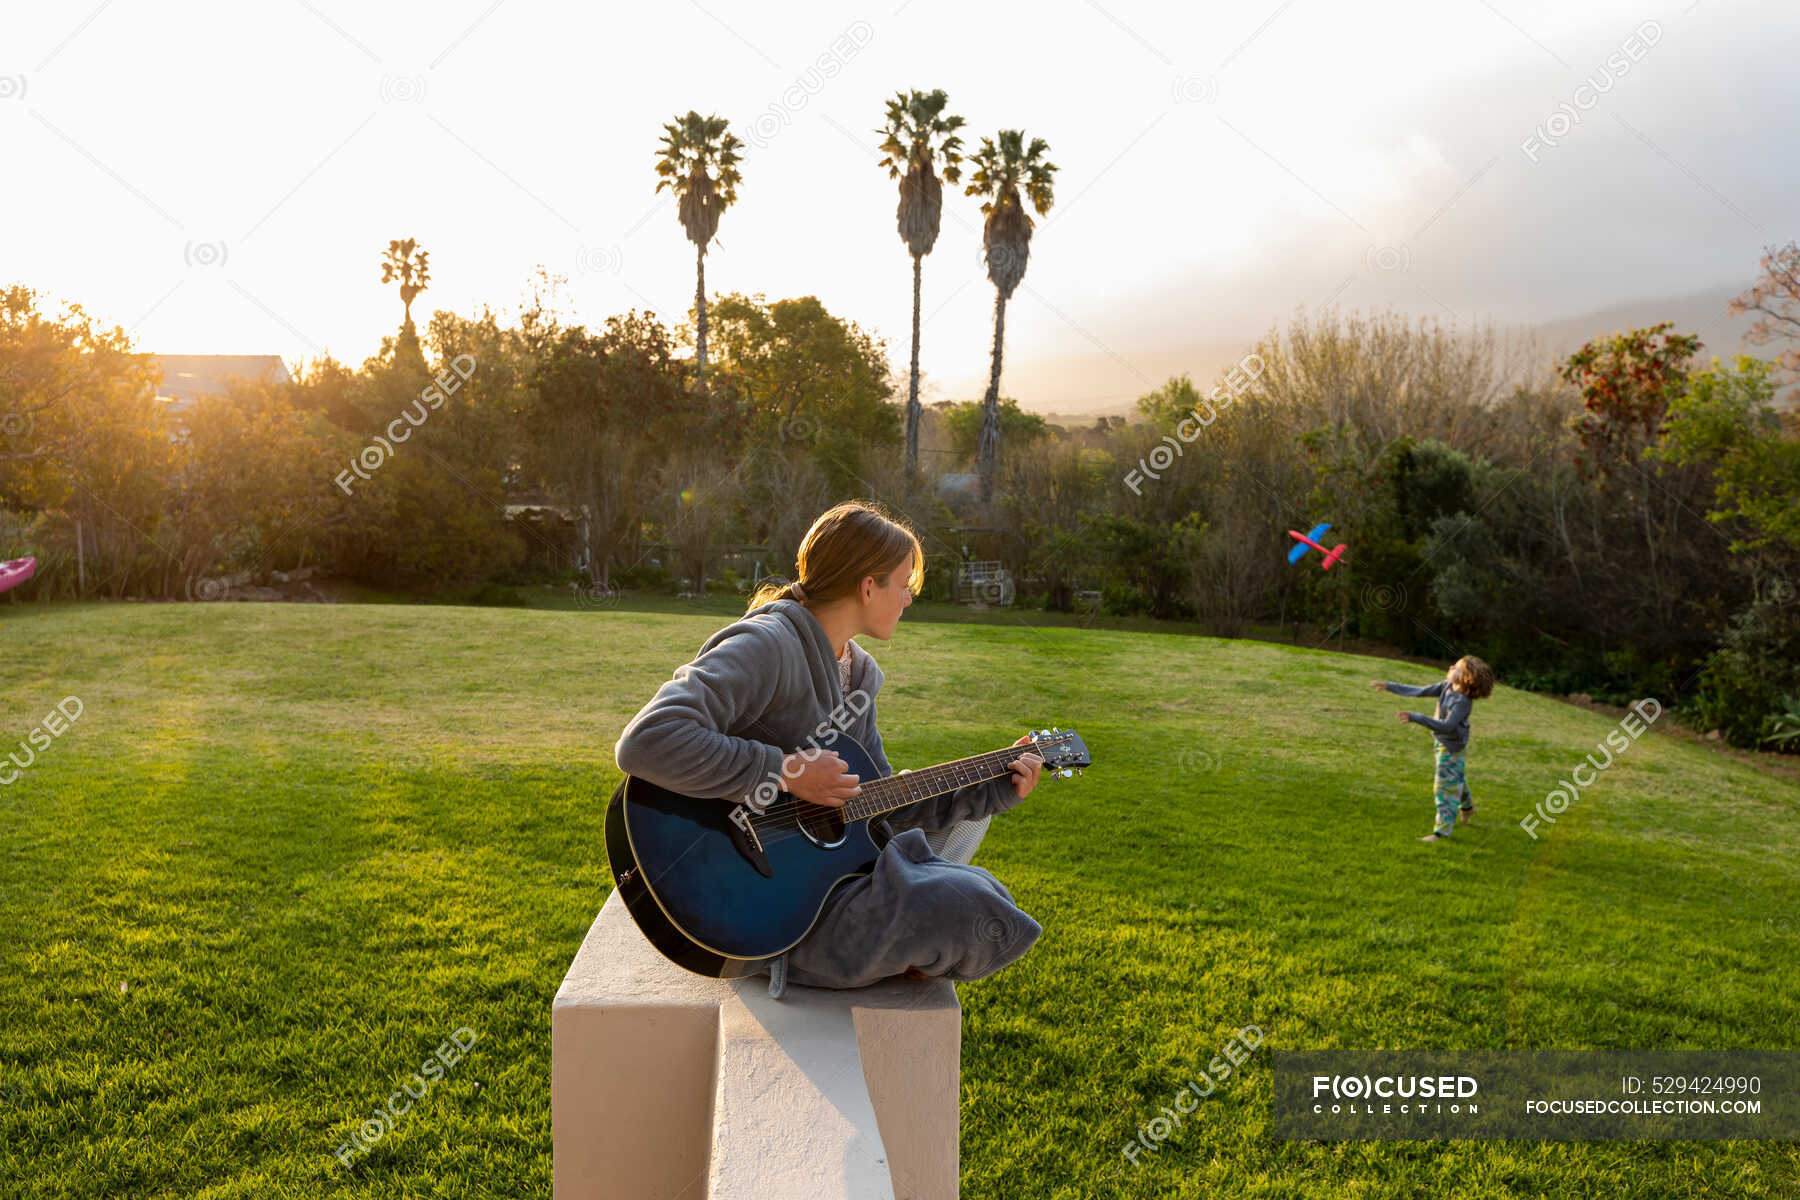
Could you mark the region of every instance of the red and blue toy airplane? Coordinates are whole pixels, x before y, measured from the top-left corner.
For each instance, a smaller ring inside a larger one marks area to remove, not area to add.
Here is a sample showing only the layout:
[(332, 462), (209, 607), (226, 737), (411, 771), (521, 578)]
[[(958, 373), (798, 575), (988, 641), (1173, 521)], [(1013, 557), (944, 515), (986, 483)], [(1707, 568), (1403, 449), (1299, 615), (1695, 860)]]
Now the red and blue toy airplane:
[(1318, 541), (1332, 526), (1328, 523), (1321, 523), (1313, 528), (1308, 535), (1292, 530), (1287, 532), (1300, 543), (1292, 548), (1289, 553), (1290, 564), (1298, 562), (1310, 548), (1318, 550), (1324, 557), (1321, 569), (1329, 570), (1341, 557), (1347, 548), (1343, 542), (1329, 550)]

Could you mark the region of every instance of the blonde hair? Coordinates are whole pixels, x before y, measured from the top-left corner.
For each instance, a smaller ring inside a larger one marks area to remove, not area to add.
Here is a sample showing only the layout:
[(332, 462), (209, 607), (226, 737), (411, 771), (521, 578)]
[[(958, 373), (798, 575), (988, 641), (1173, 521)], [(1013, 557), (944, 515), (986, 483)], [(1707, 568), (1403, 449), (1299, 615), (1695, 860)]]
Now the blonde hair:
[(1474, 699), (1484, 699), (1491, 695), (1495, 682), (1493, 669), (1479, 657), (1465, 656), (1452, 665), (1448, 674), (1451, 686)]
[(816, 518), (798, 549), (796, 578), (790, 583), (765, 582), (751, 596), (748, 609), (779, 599), (792, 599), (812, 609), (858, 593), (862, 579), (872, 576), (885, 586), (893, 571), (903, 567), (910, 553), (912, 566), (908, 579), (909, 590), (916, 596), (922, 584), (924, 565), (922, 547), (916, 534), (904, 520), (888, 516), (876, 503), (846, 500)]

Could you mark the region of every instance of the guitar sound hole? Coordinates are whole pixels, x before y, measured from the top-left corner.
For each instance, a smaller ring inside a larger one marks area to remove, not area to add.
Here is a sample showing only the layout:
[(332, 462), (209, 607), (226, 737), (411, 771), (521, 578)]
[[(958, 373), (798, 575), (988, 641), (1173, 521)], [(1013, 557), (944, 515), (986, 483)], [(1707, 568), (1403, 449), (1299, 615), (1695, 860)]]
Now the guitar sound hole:
[(845, 824), (839, 809), (801, 802), (798, 817), (799, 826), (807, 838), (822, 848), (833, 848), (845, 840)]

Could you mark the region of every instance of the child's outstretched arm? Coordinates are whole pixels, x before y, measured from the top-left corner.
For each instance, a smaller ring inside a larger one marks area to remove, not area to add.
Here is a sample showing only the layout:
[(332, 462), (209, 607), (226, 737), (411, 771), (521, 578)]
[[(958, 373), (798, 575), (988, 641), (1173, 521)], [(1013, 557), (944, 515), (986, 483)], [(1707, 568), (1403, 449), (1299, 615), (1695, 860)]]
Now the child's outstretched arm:
[[(1436, 697), (1443, 693), (1447, 680), (1440, 680), (1432, 684), (1419, 687), (1377, 680), (1370, 683), (1371, 688), (1378, 690), (1386, 690), (1395, 694), (1418, 697)], [(1418, 713), (1401, 710), (1396, 713), (1398, 720), (1405, 722), (1417, 722), (1446, 733), (1448, 727), (1440, 728), (1440, 723)]]
[(1416, 713), (1404, 713), (1403, 719), (1419, 724), (1438, 734), (1451, 734), (1468, 721), (1473, 703), (1468, 696), (1454, 689), (1444, 691), (1440, 709), (1444, 714), (1441, 720)]
[(1412, 697), (1436, 697), (1441, 695), (1446, 684), (1446, 680), (1440, 679), (1432, 684), (1416, 687), (1392, 682), (1372, 681), (1371, 686), (1377, 688), (1384, 689), (1394, 694)]
[(1458, 722), (1442, 720), (1416, 712), (1403, 712), (1400, 717), (1413, 723), (1420, 724), (1436, 733), (1449, 734)]

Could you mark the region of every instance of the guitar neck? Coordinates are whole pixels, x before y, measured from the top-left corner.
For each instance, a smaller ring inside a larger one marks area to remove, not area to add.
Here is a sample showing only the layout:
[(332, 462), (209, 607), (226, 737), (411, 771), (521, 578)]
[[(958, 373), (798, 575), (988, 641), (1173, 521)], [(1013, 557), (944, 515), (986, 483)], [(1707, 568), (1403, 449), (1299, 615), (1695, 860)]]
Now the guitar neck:
[(846, 820), (859, 820), (882, 814), (925, 799), (955, 791), (966, 786), (1010, 775), (1010, 765), (1024, 754), (1038, 752), (1030, 742), (862, 783), (860, 794), (843, 805), (841, 811)]

